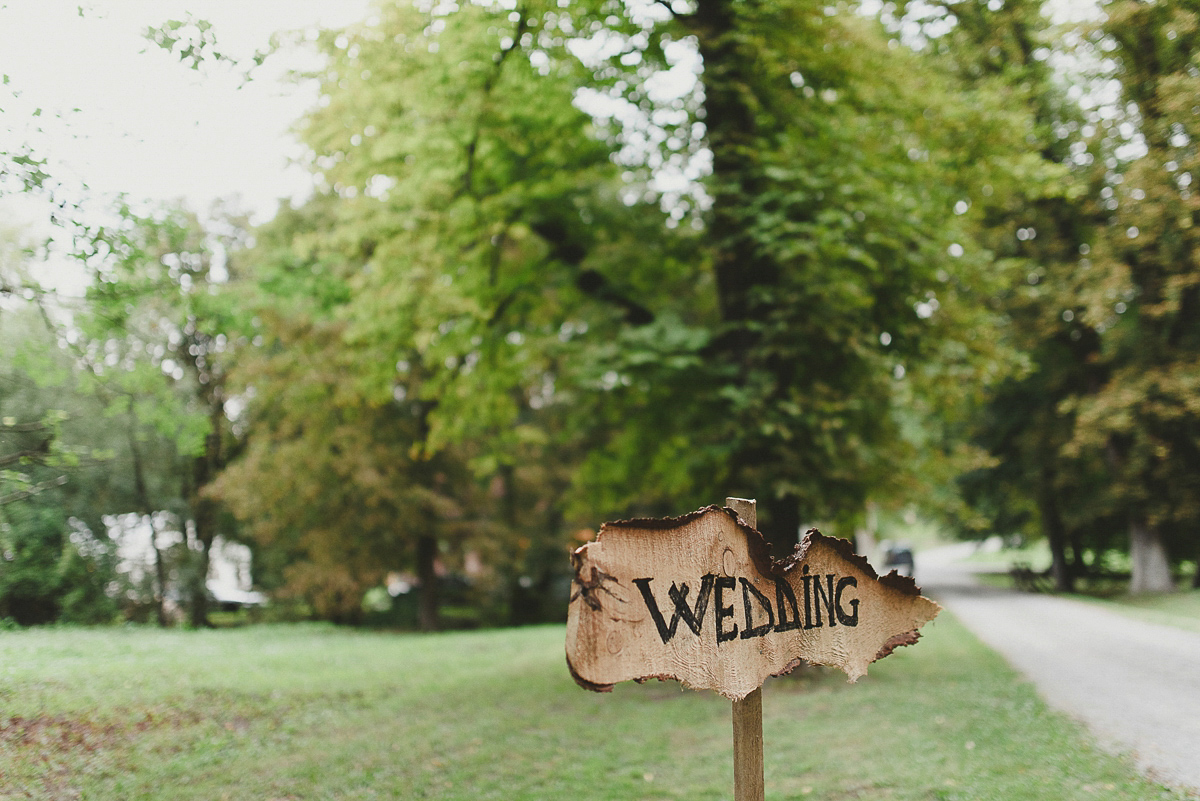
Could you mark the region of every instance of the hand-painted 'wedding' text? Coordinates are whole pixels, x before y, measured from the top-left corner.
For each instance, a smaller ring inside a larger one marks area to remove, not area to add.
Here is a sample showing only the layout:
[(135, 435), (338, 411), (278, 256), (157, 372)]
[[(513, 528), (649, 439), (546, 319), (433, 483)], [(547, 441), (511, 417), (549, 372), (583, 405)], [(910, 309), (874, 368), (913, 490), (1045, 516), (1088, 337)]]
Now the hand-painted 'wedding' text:
[[(672, 611), (668, 622), (652, 589), (653, 578), (636, 578), (632, 580), (638, 588), (663, 644), (667, 643), (678, 633), (680, 620), (694, 635), (701, 636), (711, 600), (713, 626), (718, 644), (740, 639), (763, 637), (770, 633), (841, 625), (853, 627), (859, 624), (859, 600), (846, 592), (857, 588), (857, 577), (833, 574), (811, 575), (806, 565), (802, 574), (803, 600), (799, 600), (791, 585), (774, 578), (774, 601), (744, 577), (717, 576), (711, 573), (702, 576), (694, 601), (689, 600), (692, 588), (687, 582), (672, 583), (667, 593)], [(739, 584), (743, 616), (738, 617), (736, 610)], [(739, 630), (738, 619), (745, 623)]]
[(595, 539), (572, 552), (574, 576), (568, 609), (566, 656), (573, 678), (585, 688), (603, 691), (624, 680), (678, 679), (687, 687), (710, 688), (736, 701), (744, 698), (768, 677), (781, 675), (801, 664), (836, 666), (852, 681), (865, 674), (868, 664), (918, 640), (918, 629), (937, 614), (939, 606), (922, 596), (911, 578), (890, 574), (882, 577), (846, 542), (809, 530), (786, 560), (772, 560), (766, 541), (731, 508), (709, 507), (679, 518), (606, 522)]

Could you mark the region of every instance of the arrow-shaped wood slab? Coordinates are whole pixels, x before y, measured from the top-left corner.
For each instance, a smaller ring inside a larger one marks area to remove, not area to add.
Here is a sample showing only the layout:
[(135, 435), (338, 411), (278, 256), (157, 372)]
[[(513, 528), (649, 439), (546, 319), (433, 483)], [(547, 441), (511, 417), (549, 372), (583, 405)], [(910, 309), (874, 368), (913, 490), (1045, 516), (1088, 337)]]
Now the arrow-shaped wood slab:
[(596, 540), (573, 552), (575, 574), (568, 614), (566, 649), (568, 665), (577, 682), (590, 690), (605, 691), (625, 680), (676, 679), (693, 689), (711, 689), (733, 700), (741, 700), (771, 676), (784, 674), (803, 663), (839, 667), (853, 682), (865, 674), (868, 664), (918, 640), (918, 629), (937, 615), (941, 607), (923, 596), (912, 579), (892, 573), (882, 577), (846, 542), (809, 530), (788, 560), (772, 561), (762, 534), (741, 520), (731, 508), (711, 506), (679, 518), (604, 523)]

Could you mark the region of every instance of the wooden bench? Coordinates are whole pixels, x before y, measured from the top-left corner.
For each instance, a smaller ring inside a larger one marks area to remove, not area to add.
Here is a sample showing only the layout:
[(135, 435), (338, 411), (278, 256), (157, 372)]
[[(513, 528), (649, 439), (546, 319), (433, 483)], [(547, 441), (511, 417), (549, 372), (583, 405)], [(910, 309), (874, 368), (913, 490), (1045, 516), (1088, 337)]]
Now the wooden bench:
[(1022, 592), (1049, 593), (1053, 591), (1054, 587), (1049, 571), (1034, 571), (1029, 564), (1019, 562), (1012, 565), (1009, 572), (1016, 588)]

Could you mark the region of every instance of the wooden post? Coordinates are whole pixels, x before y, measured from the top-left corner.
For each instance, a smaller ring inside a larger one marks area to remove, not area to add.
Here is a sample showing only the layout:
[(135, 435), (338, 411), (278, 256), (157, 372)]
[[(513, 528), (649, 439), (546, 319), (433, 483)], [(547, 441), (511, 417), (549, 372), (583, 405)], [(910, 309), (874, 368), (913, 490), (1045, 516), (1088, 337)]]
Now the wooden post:
[[(742, 700), (732, 702), (734, 777), (734, 801), (763, 801), (765, 792), (764, 781), (762, 706), (762, 691), (760, 686)], [(731, 507), (749, 526), (757, 528), (756, 500), (726, 498), (726, 506)]]
[(754, 501), (728, 498), (725, 506), (709, 506), (678, 518), (605, 522), (595, 539), (572, 552), (574, 576), (566, 630), (566, 662), (575, 681), (588, 690), (605, 692), (621, 681), (673, 678), (696, 690), (712, 689), (731, 699), (734, 742), (734, 796), (737, 801), (764, 801), (764, 771), (761, 685), (801, 663), (838, 666), (852, 682), (866, 673), (867, 665), (918, 639), (918, 629), (937, 615), (941, 608), (921, 595), (911, 578), (890, 575), (880, 578), (865, 559), (854, 554), (850, 543), (808, 530), (795, 554), (784, 563), (772, 560), (757, 525)]

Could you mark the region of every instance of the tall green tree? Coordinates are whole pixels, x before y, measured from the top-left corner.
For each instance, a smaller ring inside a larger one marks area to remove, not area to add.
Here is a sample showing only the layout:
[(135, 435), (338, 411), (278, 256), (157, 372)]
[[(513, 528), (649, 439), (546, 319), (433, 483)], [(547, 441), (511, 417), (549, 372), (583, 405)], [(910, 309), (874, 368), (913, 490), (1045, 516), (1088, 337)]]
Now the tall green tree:
[[(278, 497), (271, 487), (296, 487), (305, 477), (262, 472), (253, 461), (289, 446), (306, 450), (314, 472), (347, 470), (333, 439), (351, 437), (351, 428), (383, 449), (373, 462), (388, 479), (355, 486), (366, 495), (351, 506), (362, 514), (336, 517), (328, 504), (311, 511), (309, 557), (328, 566), (353, 549), (392, 555), (373, 560), (378, 569), (411, 565), (422, 581), (421, 625), (436, 626), (435, 563), (447, 559), (462, 531), (513, 530), (519, 517), (511, 501), (516, 454), (548, 439), (530, 419), (555, 393), (555, 364), (574, 332), (589, 331), (589, 315), (616, 327), (646, 312), (621, 283), (622, 255), (654, 248), (611, 220), (637, 218), (618, 198), (617, 169), (604, 142), (590, 134), (590, 120), (571, 103), (583, 68), (564, 48), (572, 18), (543, 9), (464, 8), (424, 10), (398, 5), (381, 7), (377, 24), (328, 34), (321, 42), (330, 64), (320, 75), (329, 102), (311, 115), (303, 130), (324, 190), (301, 213), (313, 220), (296, 229), (297, 216), (286, 214), (260, 241), (255, 277), (263, 291), (266, 364), (249, 375), (255, 396), (247, 459), (230, 473), (263, 497)], [(327, 361), (346, 365), (335, 387), (314, 375), (313, 401), (334, 392), (346, 418), (316, 420), (329, 410), (317, 402), (278, 407), (267, 376), (290, 375), (296, 330), (327, 344)], [(263, 537), (286, 510), (236, 505)], [(490, 487), (497, 526), (481, 525), (476, 500)], [(296, 302), (293, 290), (312, 283), (317, 302)], [(389, 510), (378, 523), (362, 519), (373, 507)], [(378, 580), (378, 570), (358, 572), (366, 580)], [(308, 422), (283, 423), (287, 414)], [(368, 448), (353, 451), (370, 462)], [(223, 491), (238, 494), (231, 479)]]
[[(130, 506), (108, 510), (111, 514), (135, 512), (155, 528), (158, 511), (173, 513), (185, 540), (194, 545), (194, 564), (186, 571), (189, 617), (193, 625), (207, 625), (209, 550), (223, 523), (217, 503), (206, 491), (228, 458), (229, 422), (226, 413), (226, 363), (235, 343), (231, 338), (237, 313), (232, 294), (224, 290), (231, 270), (222, 255), (235, 246), (242, 226), (234, 216), (213, 223), (225, 231), (207, 232), (194, 214), (174, 206), (142, 214), (122, 204), (111, 226), (80, 226), (75, 234), (76, 257), (92, 276), (81, 311), (74, 315), (64, 338), (89, 376), (91, 388), (106, 405), (108, 416), (123, 423), (131, 496), (123, 500)], [(156, 566), (160, 608), (168, 577), (161, 553), (157, 553)]]
[[(427, 577), (467, 508), (503, 523), (477, 532), (518, 528), (507, 477), (534, 453), (576, 472), (569, 499), (554, 501), (553, 528), (620, 513), (659, 513), (737, 492), (758, 496), (780, 549), (791, 547), (802, 521), (855, 519), (871, 497), (896, 497), (917, 487), (920, 444), (904, 418), (914, 393), (936, 407), (935, 385), (973, 383), (994, 357), (986, 340), (970, 338), (988, 279), (986, 257), (957, 243), (966, 236), (954, 213), (953, 171), (988, 149), (979, 131), (999, 137), (1014, 162), (1022, 117), (999, 112), (1002, 96), (968, 108), (954, 102), (955, 85), (855, 9), (799, 1), (751, 5), (723, 2), (656, 7), (609, 4), (415, 7), (384, 4), (373, 23), (324, 35), (323, 104), (301, 125), (321, 191), (308, 205), (267, 228), (251, 260), (262, 295), (263, 359), (243, 379), (253, 399), (247, 458), (220, 487), (263, 538), (307, 526), (322, 544), (299, 548), (331, 568), (370, 538)], [(273, 467), (280, 448), (301, 450), (332, 477), (354, 471), (333, 444), (353, 438), (366, 462), (371, 428), (386, 431), (392, 472), (341, 516), (335, 503), (296, 520), (283, 505), (305, 481)], [(300, 379), (291, 352), (312, 334), (325, 363), (340, 365), (340, 381), (314, 377), (303, 400), (282, 390)], [(387, 530), (363, 516), (375, 505), (425, 525)], [(491, 509), (473, 501), (484, 484), (493, 490)], [(672, 170), (686, 180), (683, 188), (662, 189)], [(698, 76), (678, 67), (694, 55), (703, 67)], [(439, 460), (471, 467), (472, 474), (438, 467)], [(432, 626), (434, 599), (426, 599), (422, 620)], [(662, 89), (668, 71), (685, 89)], [(255, 509), (252, 497), (278, 499)]]
[(108, 539), (106, 528), (89, 514), (91, 507), (79, 499), (94, 492), (111, 465), (106, 431), (94, 424), (102, 409), (79, 388), (79, 376), (67, 355), (61, 349), (33, 303), (23, 300), (0, 308), (0, 551), (0, 615), (26, 625), (63, 620), (88, 623), (109, 622), (117, 615), (117, 603), (108, 590), (117, 579), (116, 544)]
[(960, 182), (962, 199), (955, 206), (971, 227), (972, 239), (988, 252), (1000, 277), (989, 300), (998, 309), (1003, 342), (1020, 356), (1014, 368), (991, 387), (985, 400), (968, 409), (957, 435), (973, 438), (993, 460), (958, 479), (967, 507), (954, 516), (961, 530), (986, 536), (995, 533), (1044, 536), (1051, 547), (1053, 577), (1059, 590), (1069, 591), (1083, 566), (1083, 547), (1099, 545), (1098, 533), (1111, 526), (1095, 502), (1103, 469), (1093, 461), (1062, 452), (1075, 434), (1075, 416), (1062, 408), (1104, 381), (1105, 368), (1097, 362), (1101, 339), (1079, 295), (1089, 282), (1086, 255), (1105, 221), (1092, 196), (1104, 171), (1096, 169), (1098, 146), (1088, 142), (1089, 125), (1084, 109), (1071, 99), (1061, 70), (1052, 65), (1066, 57), (1060, 33), (1051, 27), (1041, 3), (1017, 1), (1002, 3), (910, 4), (907, 21), (918, 21), (928, 36), (927, 56), (954, 73), (964, 97), (990, 95), (1000, 98), (1025, 121), (1023, 142), (993, 148), (989, 158), (1011, 161), (1004, 167)]
[(1200, 166), (1196, 144), (1195, 99), (1200, 82), (1196, 75), (1200, 6), (1174, 0), (1161, 3), (1114, 2), (1106, 5), (1107, 21), (1095, 34), (1096, 44), (1108, 52), (1121, 90), (1109, 137), (1124, 145), (1125, 164), (1114, 163), (1101, 192), (1109, 223), (1093, 257), (1107, 277), (1088, 296), (1087, 316), (1104, 332), (1103, 357), (1109, 379), (1092, 395), (1079, 400), (1079, 427), (1072, 448), (1104, 457), (1110, 475), (1103, 500), (1128, 524), (1134, 593), (1171, 590), (1171, 564), (1183, 558), (1200, 558), (1198, 479), (1200, 464), (1200, 424), (1195, 405), (1200, 348), (1200, 262), (1196, 229), (1198, 201), (1191, 192), (1192, 177)]
[(0, 549), (0, 615), (24, 625), (52, 622), (58, 615), (62, 584), (58, 568), (66, 541), (67, 527), (59, 489), (66, 479), (55, 453), (62, 450), (57, 431), (62, 411), (51, 407), (33, 379), (13, 363), (12, 355), (20, 346), (18, 330), (31, 322), (28, 308), (19, 316), (10, 309), (0, 311), (0, 343), (4, 344), (4, 357), (0, 365)]
[[(868, 500), (910, 498), (921, 483), (917, 466), (933, 462), (908, 424), (913, 404), (949, 409), (949, 397), (975, 384), (999, 356), (971, 330), (993, 318), (978, 303), (990, 287), (986, 256), (973, 249), (954, 210), (965, 170), (979, 178), (1020, 158), (1023, 117), (1005, 111), (1001, 97), (976, 92), (963, 104), (960, 87), (854, 7), (802, 2), (745, 4), (710, 0), (673, 6), (640, 46), (635, 35), (607, 67), (650, 58), (656, 40), (692, 43), (701, 57), (700, 103), (689, 110), (690, 135), (711, 154), (712, 174), (704, 183), (712, 207), (701, 216), (698, 251), (711, 267), (714, 319), (705, 320), (699, 363), (679, 379), (669, 405), (616, 442), (638, 442), (640, 460), (668, 461), (656, 447), (686, 453), (701, 465), (693, 488), (710, 498), (738, 492), (758, 497), (766, 530), (781, 552), (795, 544), (801, 523), (829, 520), (846, 524), (863, 515)], [(630, 99), (640, 101), (652, 79), (626, 68)], [(640, 473), (630, 464), (623, 473), (635, 481)]]

